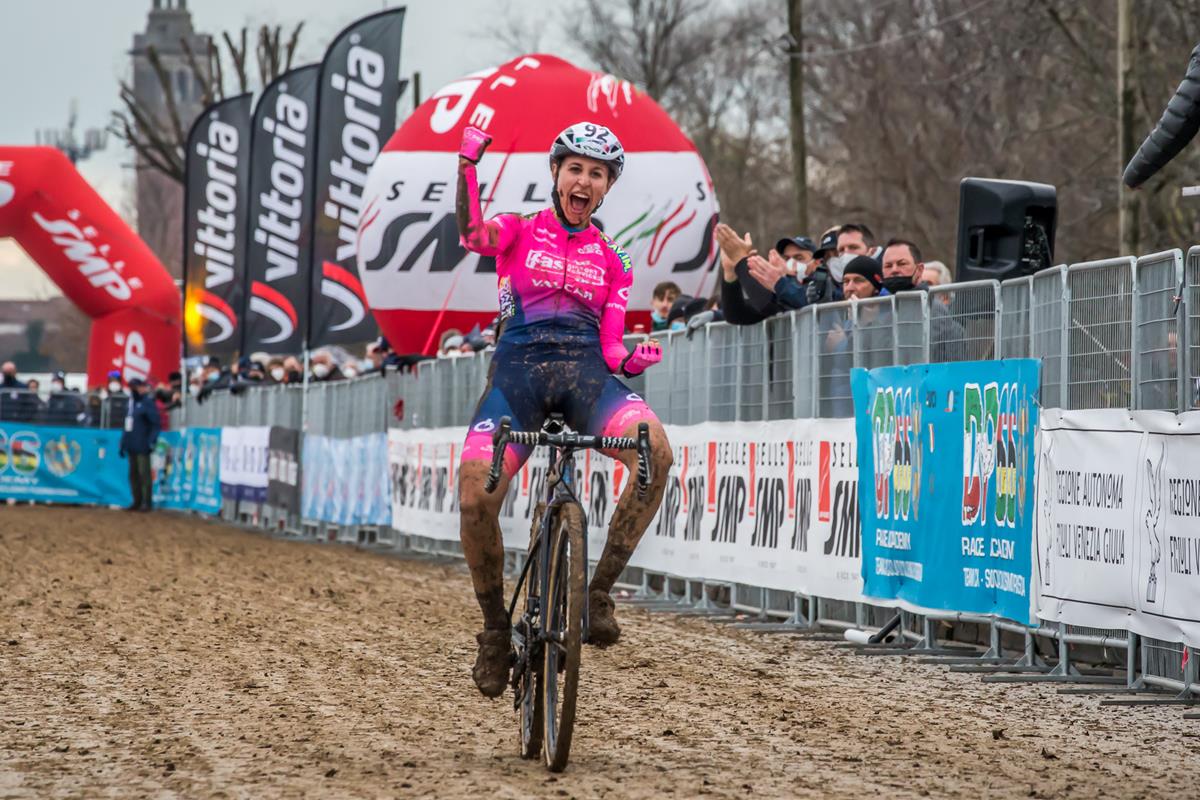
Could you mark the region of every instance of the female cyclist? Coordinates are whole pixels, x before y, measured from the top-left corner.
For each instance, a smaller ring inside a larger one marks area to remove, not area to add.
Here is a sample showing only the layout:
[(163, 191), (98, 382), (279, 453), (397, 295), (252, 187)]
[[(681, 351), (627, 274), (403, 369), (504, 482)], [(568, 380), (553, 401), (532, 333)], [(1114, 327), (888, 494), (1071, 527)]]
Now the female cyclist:
[[(607, 542), (589, 587), (589, 642), (603, 647), (617, 642), (619, 633), (610, 592), (659, 505), (672, 457), (663, 428), (647, 404), (615, 375), (634, 376), (662, 358), (658, 343), (649, 341), (628, 352), (623, 344), (625, 312), (632, 278), (630, 258), (591, 222), (593, 214), (623, 170), (625, 153), (616, 136), (604, 126), (583, 122), (565, 129), (554, 141), (549, 158), (553, 206), (531, 215), (503, 214), (483, 220), (475, 168), (491, 138), (468, 126), (460, 150), (456, 213), (462, 244), (473, 252), (496, 258), (501, 325), (488, 382), (467, 435), (460, 472), (460, 535), (484, 621), (472, 677), (480, 691), (489, 698), (501, 695), (507, 686), (512, 653), (510, 627), (503, 589), (504, 550), (497, 516), (509, 482), (528, 456), (530, 449), (511, 445), (506, 450), (502, 482), (493, 495), (483, 489), (491, 461), (492, 434), (502, 416), (510, 416), (514, 431), (538, 431), (549, 413), (560, 413), (575, 432), (611, 436), (635, 436), (639, 422), (649, 422), (652, 448), (652, 483), (644, 498), (639, 498), (632, 480), (626, 486), (609, 525)], [(636, 452), (615, 454), (634, 475)]]

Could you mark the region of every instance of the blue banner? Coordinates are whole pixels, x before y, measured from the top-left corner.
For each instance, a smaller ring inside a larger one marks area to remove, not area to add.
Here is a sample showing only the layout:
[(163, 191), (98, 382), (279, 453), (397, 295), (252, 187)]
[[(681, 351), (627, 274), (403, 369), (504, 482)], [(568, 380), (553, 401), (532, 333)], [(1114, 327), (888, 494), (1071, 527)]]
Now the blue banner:
[(1030, 358), (998, 361), (935, 364), (852, 371), (851, 381), (856, 413), (864, 588), (867, 596), (901, 601), (913, 607), (997, 615), (1025, 623), (1034, 623), (1030, 594), (1034, 451), (1038, 412), (1039, 362)]
[(388, 466), (387, 433), (380, 432), (347, 439), (308, 435), (303, 438), (302, 453), (301, 511), (303, 519), (328, 522), (342, 525), (383, 525), (391, 523), (391, 490)]
[(1, 423), (0, 428), (0, 497), (48, 503), (83, 504), (127, 506), (132, 502), (128, 478), (128, 462), (118, 456), (121, 431), (108, 429), (61, 428), (17, 423)]
[(220, 464), (221, 428), (188, 428), (181, 432), (165, 432), (160, 435), (152, 461), (155, 473), (153, 496), (155, 505), (161, 508), (199, 511), (210, 514), (217, 514), (221, 508)]

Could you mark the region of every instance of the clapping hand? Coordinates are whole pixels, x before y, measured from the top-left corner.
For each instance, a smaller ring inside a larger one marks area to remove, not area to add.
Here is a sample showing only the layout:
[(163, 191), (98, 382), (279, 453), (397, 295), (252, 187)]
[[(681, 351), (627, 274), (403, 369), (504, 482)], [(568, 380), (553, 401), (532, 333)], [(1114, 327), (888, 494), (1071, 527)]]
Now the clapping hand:
[(741, 238), (727, 224), (721, 223), (716, 226), (715, 233), (721, 256), (721, 264), (725, 280), (730, 283), (736, 280), (735, 268), (737, 263), (744, 259), (756, 254), (749, 231)]
[(755, 254), (748, 259), (749, 274), (759, 283), (769, 290), (773, 290), (777, 282), (787, 274), (785, 263), (775, 250), (770, 250), (769, 259), (765, 259)]

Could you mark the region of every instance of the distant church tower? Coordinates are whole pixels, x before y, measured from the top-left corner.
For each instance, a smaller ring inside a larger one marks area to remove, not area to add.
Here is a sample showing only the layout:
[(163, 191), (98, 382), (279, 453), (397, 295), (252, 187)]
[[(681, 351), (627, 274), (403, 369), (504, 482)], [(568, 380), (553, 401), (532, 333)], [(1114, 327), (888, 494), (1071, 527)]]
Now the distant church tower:
[[(152, 46), (170, 78), (173, 95), (185, 135), (202, 108), (202, 91), (187, 60), (182, 42), (186, 41), (200, 68), (207, 69), (211, 36), (195, 32), (185, 0), (153, 0), (144, 33), (135, 33), (132, 51), (133, 90), (141, 106), (152, 114), (167, 131), (171, 130), (165, 95), (157, 75), (146, 54)], [(155, 170), (139, 159), (137, 165), (136, 195), (138, 232), (176, 279), (181, 276), (181, 260), (183, 213), (183, 187)]]

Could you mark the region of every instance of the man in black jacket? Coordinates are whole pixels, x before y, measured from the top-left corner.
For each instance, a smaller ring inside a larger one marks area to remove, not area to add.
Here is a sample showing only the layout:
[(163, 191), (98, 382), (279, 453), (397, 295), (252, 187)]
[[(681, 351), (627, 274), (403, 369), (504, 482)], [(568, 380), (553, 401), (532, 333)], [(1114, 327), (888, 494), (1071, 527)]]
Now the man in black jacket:
[(129, 458), (129, 475), (132, 503), (128, 510), (135, 511), (152, 511), (152, 478), (150, 454), (154, 450), (161, 427), (161, 418), (153, 396), (141, 379), (135, 378), (128, 381), (132, 397), (120, 444), (119, 456)]
[(1185, 77), (1168, 104), (1154, 130), (1149, 134), (1125, 169), (1123, 180), (1130, 188), (1137, 188), (1161, 169), (1187, 145), (1200, 129), (1200, 44), (1191, 53)]

